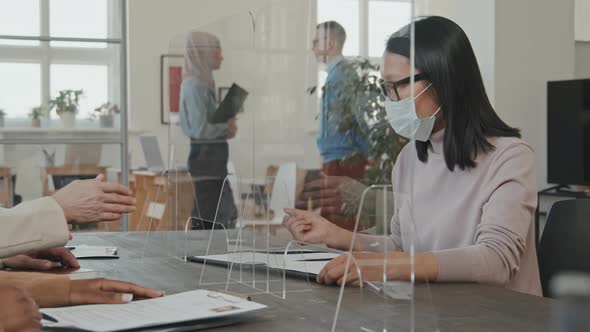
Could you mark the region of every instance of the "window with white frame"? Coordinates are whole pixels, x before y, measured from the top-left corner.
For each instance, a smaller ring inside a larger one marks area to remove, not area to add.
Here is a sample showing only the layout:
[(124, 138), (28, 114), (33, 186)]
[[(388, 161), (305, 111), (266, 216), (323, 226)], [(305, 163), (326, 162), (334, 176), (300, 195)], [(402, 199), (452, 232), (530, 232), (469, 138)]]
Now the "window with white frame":
[(317, 0), (317, 23), (332, 20), (339, 22), (345, 29), (347, 33), (347, 40), (343, 50), (344, 56), (362, 56), (376, 59), (381, 57), (387, 40), (390, 35), (411, 21), (412, 0)]
[[(119, 0), (0, 0), (0, 109), (5, 113), (7, 126), (19, 126), (27, 121), (27, 115), (34, 106), (45, 105), (63, 89), (84, 89), (84, 94), (80, 102), (78, 123), (94, 126), (91, 122), (84, 120), (94, 108), (105, 102), (109, 101), (117, 103), (119, 98), (119, 64), (120, 8)], [(51, 40), (56, 37), (69, 40)], [(30, 37), (38, 37), (42, 40), (34, 40)], [(12, 38), (1, 38), (6, 35)]]
[[(380, 63), (386, 42), (390, 35), (411, 22), (412, 12), (412, 0), (317, 0), (317, 23), (333, 20), (341, 24), (347, 32), (347, 40), (343, 49), (343, 56), (348, 57), (361, 56), (369, 58), (374, 63)], [(324, 71), (318, 71), (318, 86), (323, 86), (328, 74)]]

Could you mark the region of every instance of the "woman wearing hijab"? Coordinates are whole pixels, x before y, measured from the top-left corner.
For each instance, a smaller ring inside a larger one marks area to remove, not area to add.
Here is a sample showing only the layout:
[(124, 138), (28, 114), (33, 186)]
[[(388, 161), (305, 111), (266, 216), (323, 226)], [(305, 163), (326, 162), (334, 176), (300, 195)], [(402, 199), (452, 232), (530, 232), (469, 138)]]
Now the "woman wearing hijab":
[(234, 228), (237, 212), (229, 184), (225, 179), (227, 175), (227, 166), (229, 150), (227, 140), (235, 136), (237, 129), (235, 117), (224, 123), (211, 123), (210, 120), (217, 107), (215, 95), (215, 84), (212, 71), (220, 68), (223, 58), (219, 39), (210, 33), (193, 31), (189, 33), (187, 37), (184, 57), (183, 78), (180, 95), (180, 123), (184, 134), (190, 138), (191, 146), (188, 162), (189, 170), (194, 181), (195, 193), (195, 204), (192, 215), (193, 219), (192, 225), (193, 229), (210, 229), (217, 226), (214, 222), (221, 224), (226, 228)]
[(400, 153), (393, 170), (392, 178), (396, 202), (391, 237), (384, 249), (381, 238), (360, 234), (352, 244), (353, 234), (312, 213), (288, 209), (284, 222), (296, 239), (308, 242), (322, 242), (331, 247), (354, 250), (355, 261), (359, 263), (360, 275), (352, 265), (345, 276), (347, 257), (342, 255), (329, 262), (318, 275), (318, 282), (330, 284), (346, 282), (354, 284), (383, 278), (408, 280), (412, 279), (410, 245), (415, 242), (415, 279), (445, 282), (476, 282), (490, 284), (533, 295), (542, 295), (535, 247), (532, 218), (537, 204), (535, 162), (535, 154), (530, 145), (520, 139), (520, 131), (502, 121), (489, 102), (475, 55), (466, 34), (457, 24), (445, 18), (433, 16), (415, 21), (415, 66), (410, 65), (410, 28), (405, 27), (390, 37), (386, 45), (381, 72), (387, 118), (396, 132), (412, 140)]

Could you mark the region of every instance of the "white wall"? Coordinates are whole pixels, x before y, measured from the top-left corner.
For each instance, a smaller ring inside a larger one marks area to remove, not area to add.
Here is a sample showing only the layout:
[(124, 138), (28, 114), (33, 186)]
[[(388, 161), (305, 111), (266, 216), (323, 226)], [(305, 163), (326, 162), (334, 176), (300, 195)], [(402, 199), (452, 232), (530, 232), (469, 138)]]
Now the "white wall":
[(417, 16), (428, 15), (436, 15), (448, 18), (454, 21), (464, 30), (471, 42), (483, 77), (485, 87), (492, 105), (494, 105), (495, 95), (495, 68), (494, 64), (495, 58), (495, 29), (496, 25), (495, 14), (495, 0), (416, 0), (416, 10)]
[[(445, 16), (455, 21), (465, 30), (474, 48), (489, 96), (497, 112), (509, 125), (520, 128), (524, 139), (534, 147), (537, 157), (537, 179), (539, 188), (546, 187), (547, 156), (546, 149), (546, 82), (550, 80), (570, 79), (574, 77), (574, 0), (522, 0), (516, 1), (476, 0), (417, 0), (417, 11), (419, 15), (430, 14)], [(582, 57), (586, 50), (579, 46), (576, 70), (582, 72), (589, 67)]]
[(522, 129), (523, 138), (531, 144), (536, 151), (538, 184), (540, 188), (546, 186), (547, 164), (546, 81), (572, 79), (574, 74), (574, 0), (534, 0), (504, 1), (496, 1), (496, 41), (495, 58), (496, 110), (508, 124)]
[[(320, 160), (315, 147), (315, 138), (305, 132), (315, 126), (315, 110), (304, 92), (307, 86), (314, 84), (316, 75), (308, 51), (310, 43), (309, 22), (310, 1), (266, 0), (241, 1), (229, 0), (129, 0), (128, 38), (129, 42), (129, 89), (130, 127), (134, 130), (158, 135), (164, 155), (167, 154), (168, 127), (160, 124), (160, 58), (162, 54), (182, 52), (182, 37), (187, 31), (197, 29), (211, 32), (220, 37), (225, 60), (221, 70), (215, 73), (217, 86), (227, 86), (235, 81), (251, 92), (245, 108), (245, 113), (239, 116), (237, 137), (230, 141), (230, 159), (236, 164), (238, 174), (263, 176), (268, 165), (291, 161), (296, 161), (300, 167), (318, 167)], [(188, 140), (180, 132), (179, 127), (171, 127), (171, 136), (175, 146), (175, 162), (185, 164), (188, 153)], [(136, 137), (130, 137), (133, 167), (143, 164), (143, 157)], [(253, 33), (249, 10), (256, 20), (256, 33)]]
[(590, 78), (590, 43), (586, 42), (582, 43), (578, 42), (575, 47), (575, 74), (576, 78)]
[(579, 41), (590, 41), (590, 0), (575, 0), (575, 39)]
[(576, 78), (590, 78), (590, 0), (575, 0), (575, 38), (578, 42), (576, 43), (575, 64), (575, 74)]

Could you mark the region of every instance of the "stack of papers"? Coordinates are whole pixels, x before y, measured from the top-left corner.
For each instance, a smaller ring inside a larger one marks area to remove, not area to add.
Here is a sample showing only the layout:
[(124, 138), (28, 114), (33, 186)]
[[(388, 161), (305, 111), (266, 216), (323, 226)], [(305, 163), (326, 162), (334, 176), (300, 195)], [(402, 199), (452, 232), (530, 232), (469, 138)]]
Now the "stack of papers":
[(117, 247), (101, 246), (96, 246), (81, 245), (77, 246), (69, 246), (67, 247), (77, 259), (105, 258), (119, 258), (118, 251)]
[(133, 302), (128, 304), (106, 305), (90, 305), (59, 308), (42, 309), (43, 319), (43, 326), (50, 328), (66, 328), (102, 332), (121, 331), (188, 322), (194, 322), (232, 316), (237, 316), (266, 308), (266, 306), (255, 302), (222, 293), (204, 290), (196, 290), (158, 298)]
[(317, 275), (329, 261), (339, 256), (339, 253), (323, 252), (302, 252), (285, 254), (269, 254), (262, 252), (236, 252), (236, 253), (202, 256), (194, 256), (190, 259), (200, 263), (220, 265), (227, 265), (231, 263), (235, 264), (268, 266), (272, 269), (283, 270), (290, 272), (302, 273), (306, 275)]

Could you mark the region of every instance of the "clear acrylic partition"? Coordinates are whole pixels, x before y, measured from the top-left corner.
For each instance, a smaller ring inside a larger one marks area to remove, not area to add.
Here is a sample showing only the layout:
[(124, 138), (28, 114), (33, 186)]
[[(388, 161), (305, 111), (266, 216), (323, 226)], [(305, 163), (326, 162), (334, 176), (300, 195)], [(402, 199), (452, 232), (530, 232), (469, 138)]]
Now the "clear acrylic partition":
[[(187, 260), (200, 263), (202, 267), (198, 280), (197, 287), (245, 295), (266, 294), (284, 299), (288, 293), (310, 291), (312, 278), (308, 276), (308, 270), (290, 271), (298, 275), (305, 283), (286, 283), (285, 278), (285, 258), (299, 259), (302, 250), (293, 250), (290, 256), (285, 256), (285, 248), (289, 246), (286, 240), (276, 237), (276, 231), (282, 228), (282, 207), (277, 210), (272, 208), (278, 204), (285, 207), (292, 206), (294, 193), (285, 195), (288, 184), (280, 177), (271, 177), (260, 180), (236, 177), (226, 179), (225, 184), (231, 184), (234, 191), (238, 193), (236, 203), (238, 214), (234, 229), (227, 229), (223, 222), (214, 221), (210, 224), (217, 229), (205, 233), (202, 226), (205, 221), (201, 218), (190, 218), (202, 222), (187, 228), (184, 247)], [(225, 268), (220, 279), (219, 267)], [(205, 239), (201, 241), (194, 241), (205, 234)], [(220, 203), (226, 198), (220, 197)]]
[[(341, 204), (340, 212), (348, 217), (341, 227), (346, 227), (353, 232), (345, 254), (340, 259), (339, 265), (331, 265), (322, 280), (339, 284), (339, 294), (330, 331), (346, 329), (366, 331), (438, 331), (438, 319), (426, 273), (431, 269), (415, 257), (421, 257), (420, 250), (428, 246), (420, 242), (420, 221), (415, 218), (416, 207), (413, 200), (415, 177), (411, 174), (404, 175), (403, 184), (391, 183), (391, 170), (398, 153), (407, 141), (394, 133), (389, 125), (387, 116), (384, 110), (384, 96), (371, 87), (371, 80), (376, 80), (379, 75), (372, 66), (360, 64), (358, 68), (362, 83), (357, 83), (353, 110), (357, 113), (357, 121), (368, 126), (359, 125), (359, 132), (368, 131), (369, 150), (374, 160), (360, 181), (365, 183), (365, 188), (349, 177), (343, 181), (342, 176), (324, 177), (324, 193), (333, 188), (343, 190), (336, 201)], [(415, 13), (414, 3), (410, 1), (405, 9), (407, 18), (398, 31), (390, 31), (409, 49), (409, 96), (416, 96), (419, 91), (415, 91), (414, 31)], [(384, 79), (391, 81), (395, 79), (387, 76), (393, 68), (383, 68)], [(341, 279), (333, 279), (330, 273), (334, 270)], [(345, 208), (352, 205), (354, 214)], [(389, 61), (391, 67), (396, 64)], [(335, 99), (339, 98), (336, 91)], [(367, 120), (362, 122), (359, 118)]]
[[(350, 280), (341, 282), (339, 295), (336, 305), (334, 319), (332, 323), (332, 331), (337, 331), (345, 327), (365, 331), (438, 331), (438, 321), (428, 281), (421, 277), (424, 273), (425, 266), (417, 263), (415, 257), (419, 241), (414, 216), (414, 208), (410, 193), (394, 192), (392, 185), (373, 185), (366, 188), (361, 195), (350, 248), (342, 260), (343, 275), (348, 275)], [(361, 229), (365, 219), (370, 220), (370, 228)], [(359, 316), (352, 314), (364, 307), (364, 315)]]
[[(320, 215), (343, 228), (373, 235), (381, 245), (390, 239), (390, 221), (394, 211), (394, 195), (388, 186), (393, 162), (406, 141), (394, 133), (387, 122), (379, 82), (379, 56), (365, 51), (359, 37), (360, 23), (348, 21), (349, 15), (333, 16), (323, 2), (307, 1), (279, 1), (264, 7), (255, 7), (203, 26), (191, 27), (171, 37), (168, 52), (161, 60), (164, 121), (168, 123), (168, 135), (165, 145), (166, 193), (155, 201), (167, 201), (164, 228), (143, 227), (154, 224), (144, 213), (138, 230), (148, 230), (145, 247), (154, 239), (162, 240), (170, 250), (159, 255), (175, 257), (195, 267), (194, 287), (250, 296), (267, 296), (280, 301), (297, 299), (302, 307), (320, 305), (334, 308), (334, 317), (317, 317), (313, 310), (295, 310), (291, 314), (302, 319), (315, 319), (323, 330), (338, 329), (344, 317), (356, 318), (352, 326), (371, 330), (413, 327), (415, 317), (427, 317), (422, 308), (430, 308), (428, 287), (407, 282), (395, 283), (387, 278), (343, 288), (327, 287), (316, 283), (316, 276), (329, 260), (345, 253), (318, 241), (297, 240), (282, 224), (283, 208), (295, 208)], [(335, 20), (343, 21), (351, 46), (346, 48), (343, 73), (337, 83), (328, 74), (336, 65), (323, 64), (333, 31), (316, 28), (318, 21)], [(233, 122), (217, 116), (234, 82), (248, 93)], [(339, 145), (353, 145), (338, 152), (341, 162), (333, 162), (326, 136), (336, 136)], [(349, 271), (358, 271), (376, 262), (350, 258)], [(345, 0), (332, 4), (349, 8), (357, 1)], [(355, 302), (376, 308), (370, 313), (355, 306)], [(411, 228), (403, 244), (409, 246), (415, 234)], [(383, 258), (391, 247), (383, 246), (379, 249)], [(328, 107), (340, 108), (333, 113), (324, 110)], [(383, 46), (390, 32), (380, 37)], [(391, 293), (405, 295), (401, 300)], [(422, 300), (416, 306), (417, 292)]]

